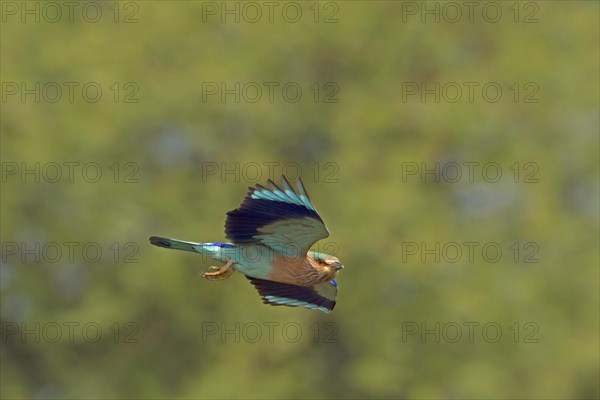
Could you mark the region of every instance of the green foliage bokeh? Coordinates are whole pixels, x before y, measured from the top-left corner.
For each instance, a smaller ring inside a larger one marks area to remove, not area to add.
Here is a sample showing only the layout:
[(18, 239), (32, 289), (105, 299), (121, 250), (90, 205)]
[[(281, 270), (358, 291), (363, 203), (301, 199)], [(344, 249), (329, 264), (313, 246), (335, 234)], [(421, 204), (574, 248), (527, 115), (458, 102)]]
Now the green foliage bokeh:
[[(252, 22), (205, 18), (202, 2), (137, 1), (136, 23), (70, 21), (22, 23), (13, 16), (1, 24), (1, 82), (97, 82), (104, 90), (101, 101), (21, 101), (17, 95), (1, 102), (2, 163), (99, 163), (104, 176), (93, 184), (78, 176), (55, 183), (9, 176), (2, 180), (2, 243), (99, 242), (106, 255), (101, 262), (88, 262), (80, 256), (55, 263), (2, 255), (2, 293), (1, 394), (10, 398), (597, 398), (599, 369), (598, 132), (599, 87), (598, 2), (539, 2), (535, 23), (516, 23), (508, 13), (497, 23), (463, 18), (456, 23), (403, 15), (403, 2), (338, 1), (335, 23), (314, 23), (307, 3), (299, 3), (307, 16), (295, 24), (278, 17)], [(160, 235), (195, 241), (223, 241), (225, 212), (238, 206), (251, 182), (241, 172), (249, 164), (261, 166), (263, 185), (271, 162), (276, 175), (288, 164), (300, 165), (307, 190), (332, 234), (326, 241), (346, 267), (339, 276), (340, 291), (335, 311), (327, 315), (311, 310), (263, 306), (253, 288), (240, 275), (223, 282), (205, 282), (198, 275), (214, 263), (194, 254), (169, 251), (148, 245), (147, 236)], [(299, 102), (284, 101), (279, 90), (274, 101), (234, 101), (232, 96), (203, 98), (205, 83), (296, 82), (304, 91)], [(479, 90), (474, 101), (450, 102), (404, 95), (403, 88), (412, 81), (433, 88), (436, 82), (496, 82), (505, 90), (499, 102), (484, 101)], [(407, 256), (406, 244), (466, 243), (498, 243), (504, 251), (498, 262), (488, 262), (478, 253), (473, 262)], [(73, 342), (64, 337), (56, 343), (6, 334), (6, 325), (95, 322), (104, 330), (101, 340), (92, 344), (77, 334)], [(472, 182), (464, 177), (457, 182), (406, 174), (407, 165), (431, 167), (451, 163), (496, 163), (502, 167), (503, 178), (493, 184), (476, 172)], [(234, 329), (278, 322), (273, 342), (264, 335), (256, 342), (234, 335), (205, 337), (207, 326)], [(463, 337), (455, 343), (433, 334), (407, 336), (406, 329), (413, 324), (435, 330), (461, 325)], [(134, 323), (136, 343), (115, 343), (111, 326)], [(536, 167), (535, 183), (512, 179), (515, 162), (523, 175), (525, 163)], [(125, 262), (123, 247), (115, 263), (108, 247), (134, 243), (134, 262)], [(496, 343), (482, 337), (481, 327), (489, 322), (502, 327), (502, 336)], [(303, 330), (297, 343), (282, 336), (281, 326), (291, 323)], [(535, 244), (537, 263), (523, 263), (526, 242)], [(527, 81), (538, 87), (534, 103), (523, 102)], [(335, 83), (337, 102), (324, 103), (327, 82)], [(128, 81), (136, 86), (135, 103), (123, 102)], [(527, 322), (536, 327), (535, 342), (523, 341)], [(474, 339), (469, 341), (464, 323), (479, 323)], [(508, 87), (517, 82), (523, 91), (517, 102)], [(117, 82), (121, 90), (116, 103), (108, 86)], [(516, 242), (522, 249), (516, 263), (509, 247)], [(326, 328), (335, 327), (334, 341), (325, 340)], [(316, 81), (321, 92), (317, 102), (310, 88)], [(115, 3), (98, 3), (108, 16)], [(217, 174), (205, 176), (208, 165), (220, 167)], [(120, 174), (115, 184), (112, 168), (115, 162)], [(241, 173), (222, 175), (224, 167)], [(498, 2), (506, 14), (510, 3)], [(513, 323), (521, 335), (515, 342)], [(132, 170), (134, 182), (124, 182)]]

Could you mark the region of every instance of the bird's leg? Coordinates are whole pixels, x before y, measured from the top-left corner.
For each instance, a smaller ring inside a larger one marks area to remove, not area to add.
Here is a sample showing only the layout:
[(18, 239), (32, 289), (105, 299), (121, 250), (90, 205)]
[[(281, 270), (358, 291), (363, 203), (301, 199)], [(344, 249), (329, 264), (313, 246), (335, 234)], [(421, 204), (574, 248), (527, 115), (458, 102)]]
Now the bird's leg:
[(230, 267), (232, 266), (234, 262), (233, 260), (229, 260), (225, 265), (221, 267), (212, 266), (208, 269), (215, 271), (216, 272), (208, 272), (202, 273), (203, 277), (208, 280), (223, 280), (229, 278), (234, 271), (234, 269)]

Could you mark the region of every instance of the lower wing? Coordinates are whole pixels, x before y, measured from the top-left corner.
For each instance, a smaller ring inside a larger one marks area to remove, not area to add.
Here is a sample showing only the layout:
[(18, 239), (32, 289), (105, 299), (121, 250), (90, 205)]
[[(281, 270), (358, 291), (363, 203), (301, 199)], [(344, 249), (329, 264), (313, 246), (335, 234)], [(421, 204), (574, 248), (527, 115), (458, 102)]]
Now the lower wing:
[(264, 303), (276, 306), (280, 305), (294, 307), (303, 307), (311, 309), (317, 309), (323, 312), (328, 313), (334, 309), (336, 303), (335, 299), (337, 294), (337, 283), (333, 280), (325, 282), (309, 287), (305, 287), (250, 277), (246, 276), (258, 291), (261, 296)]

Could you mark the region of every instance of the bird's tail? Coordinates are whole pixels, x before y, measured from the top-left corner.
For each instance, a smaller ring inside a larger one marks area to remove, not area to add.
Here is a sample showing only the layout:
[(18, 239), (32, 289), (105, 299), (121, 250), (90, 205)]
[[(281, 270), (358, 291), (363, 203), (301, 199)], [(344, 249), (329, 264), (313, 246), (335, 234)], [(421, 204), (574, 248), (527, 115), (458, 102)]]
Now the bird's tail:
[(235, 245), (231, 243), (215, 242), (217, 243), (199, 243), (183, 241), (175, 239), (153, 236), (149, 238), (150, 243), (159, 247), (194, 252), (206, 255), (211, 258), (223, 261), (228, 261), (232, 256), (231, 252), (235, 249)]

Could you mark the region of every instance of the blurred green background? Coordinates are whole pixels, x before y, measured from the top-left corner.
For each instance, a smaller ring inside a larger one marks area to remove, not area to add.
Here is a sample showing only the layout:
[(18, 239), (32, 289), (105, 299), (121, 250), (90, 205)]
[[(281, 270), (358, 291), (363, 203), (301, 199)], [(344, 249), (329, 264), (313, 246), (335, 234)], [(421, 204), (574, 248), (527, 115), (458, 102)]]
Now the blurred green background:
[[(1, 396), (14, 398), (599, 398), (599, 192), (598, 188), (599, 76), (599, 7), (597, 2), (504, 2), (480, 3), (471, 16), (463, 3), (363, 1), (275, 3), (270, 21), (266, 2), (76, 2), (72, 20), (61, 2), (1, 2), (2, 137)], [(222, 241), (225, 213), (239, 205), (249, 186), (285, 172), (294, 179), (298, 165), (312, 200), (332, 233), (321, 245), (344, 262), (337, 307), (330, 315), (308, 310), (262, 305), (253, 287), (239, 274), (224, 282), (205, 282), (198, 274), (215, 263), (195, 254), (169, 251), (148, 245), (147, 236), (160, 235), (195, 241)], [(432, 169), (462, 165), (462, 176), (453, 183), (454, 173), (421, 176), (421, 167)], [(214, 84), (234, 88), (237, 81), (247, 91), (222, 96), (208, 91)], [(488, 162), (500, 167), (502, 176), (494, 183), (481, 170)], [(480, 250), (489, 242), (502, 249), (502, 256), (485, 257)], [(296, 102), (280, 90), (289, 83), (303, 92)], [(478, 242), (471, 261), (463, 243)], [(268, 99), (266, 82), (276, 82), (273, 100)], [(436, 95), (410, 92), (423, 84)], [(464, 82), (478, 83), (470, 100)], [(464, 163), (478, 166), (470, 180)], [(452, 242), (464, 251), (455, 261)], [(75, 82), (72, 102), (65, 82)], [(499, 100), (492, 99), (495, 87), (503, 89)], [(91, 102), (99, 86), (103, 96)], [(455, 86), (464, 89), (456, 102)], [(74, 161), (72, 180), (66, 174)], [(257, 99), (256, 85), (265, 90)]]

